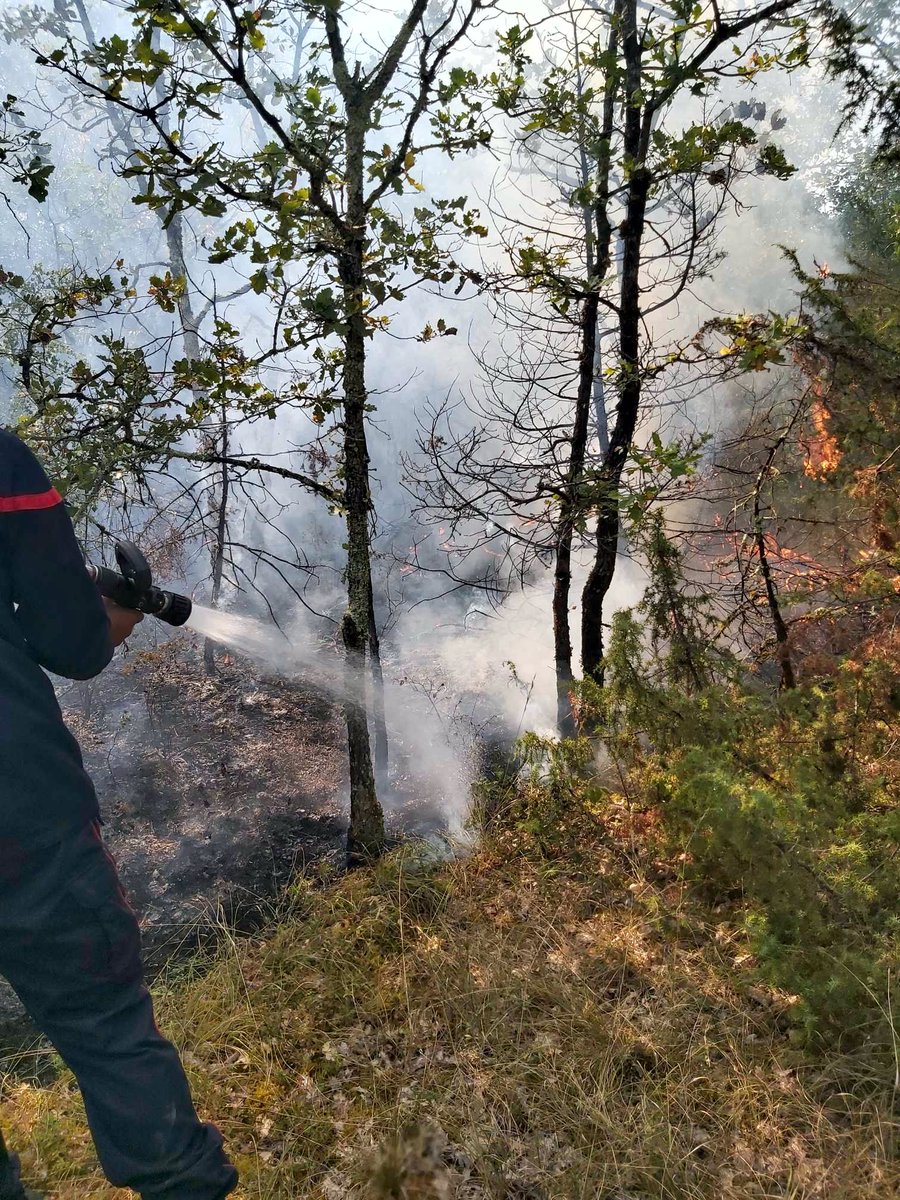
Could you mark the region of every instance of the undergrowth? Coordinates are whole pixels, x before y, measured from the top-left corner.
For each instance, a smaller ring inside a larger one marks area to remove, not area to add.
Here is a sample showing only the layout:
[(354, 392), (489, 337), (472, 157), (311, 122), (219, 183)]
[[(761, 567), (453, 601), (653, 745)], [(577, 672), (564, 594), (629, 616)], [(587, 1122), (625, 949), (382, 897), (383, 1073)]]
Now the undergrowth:
[[(666, 558), (650, 553), (651, 583), (639, 608), (614, 614), (603, 689), (588, 683), (579, 688), (582, 725), (600, 734), (617, 793), (646, 824), (645, 850), (668, 870), (673, 869), (710, 903), (720, 903), (745, 930), (760, 978), (792, 995), (792, 1036), (813, 1046), (829, 1044), (878, 1058), (900, 1088), (900, 1039), (895, 997), (900, 950), (900, 768), (895, 750), (900, 734), (900, 642), (880, 631), (834, 662), (829, 674), (775, 694), (710, 641), (704, 600), (677, 588), (676, 556), (666, 542)], [(548, 796), (564, 788), (572, 799), (590, 801), (595, 787), (585, 756), (595, 748), (590, 739), (559, 743), (530, 736), (525, 744)]]
[[(890, 1086), (876, 1058), (805, 1048), (791, 1041), (793, 997), (759, 981), (748, 936), (730, 906), (697, 896), (684, 873), (661, 867), (652, 851), (656, 817), (586, 770), (497, 788), (486, 798), (493, 824), (480, 851), (464, 861), (431, 866), (406, 847), (372, 869), (323, 884), (301, 879), (285, 896), (266, 935), (227, 942), (216, 958), (180, 975), (159, 995), (160, 1024), (182, 1049), (200, 1111), (220, 1125), (241, 1169), (244, 1200), (753, 1200), (766, 1197), (866, 1199), (894, 1196), (899, 1180)], [(11, 1073), (3, 1080), (0, 1124), (23, 1157), (27, 1176), (60, 1200), (125, 1196), (103, 1184), (72, 1077), (62, 1069), (50, 1086), (38, 1087)]]

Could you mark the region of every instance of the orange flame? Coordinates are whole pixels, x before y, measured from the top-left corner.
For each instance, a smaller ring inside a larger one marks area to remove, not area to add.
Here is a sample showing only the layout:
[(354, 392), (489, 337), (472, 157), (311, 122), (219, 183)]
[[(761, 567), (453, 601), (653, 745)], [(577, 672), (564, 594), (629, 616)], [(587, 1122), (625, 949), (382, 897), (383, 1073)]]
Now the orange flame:
[(829, 428), (829, 413), (818, 394), (813, 401), (811, 413), (813, 428), (816, 434), (805, 444), (806, 456), (804, 472), (810, 479), (823, 480), (835, 472), (840, 463), (842, 456), (837, 440)]

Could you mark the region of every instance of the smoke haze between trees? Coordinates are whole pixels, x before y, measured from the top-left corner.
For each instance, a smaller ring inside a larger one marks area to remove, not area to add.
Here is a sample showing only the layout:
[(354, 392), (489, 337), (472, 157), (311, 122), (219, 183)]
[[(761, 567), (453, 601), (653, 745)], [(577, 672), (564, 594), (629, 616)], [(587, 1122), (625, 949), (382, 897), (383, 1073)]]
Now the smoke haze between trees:
[[(472, 723), (476, 716), (460, 708), (456, 696), (448, 707), (451, 688), (441, 697), (442, 689), (413, 671), (395, 680), (388, 669), (385, 680), (385, 709), (392, 750), (390, 777), (382, 796), (388, 813), (417, 790), (421, 795), (423, 808), (433, 812), (436, 823), (455, 844), (465, 844), (468, 839), (465, 827), (469, 809), (469, 792), (476, 765), (472, 757)], [(193, 632), (212, 639), (255, 662), (273, 675), (297, 681), (337, 703), (346, 699), (348, 685), (341, 656), (321, 644), (317, 648), (315, 636), (303, 622), (294, 625), (290, 637), (274, 625), (243, 615), (195, 604), (188, 626)], [(489, 722), (481, 704), (481, 724)], [(453, 682), (461, 687), (461, 676), (458, 672)]]

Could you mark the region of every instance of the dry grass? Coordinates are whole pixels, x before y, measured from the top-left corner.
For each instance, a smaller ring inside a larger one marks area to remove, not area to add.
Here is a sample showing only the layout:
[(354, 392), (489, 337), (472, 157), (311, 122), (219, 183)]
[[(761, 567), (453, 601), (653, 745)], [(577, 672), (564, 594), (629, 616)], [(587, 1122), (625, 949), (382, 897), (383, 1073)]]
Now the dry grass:
[[(783, 1014), (789, 1001), (755, 986), (739, 937), (720, 915), (693, 906), (677, 883), (649, 885), (617, 851), (591, 844), (582, 831), (570, 847), (546, 858), (523, 832), (504, 833), (467, 861), (435, 869), (400, 851), (376, 869), (317, 887), (302, 882), (287, 898), (268, 937), (229, 943), (209, 971), (172, 983), (159, 1002), (161, 1025), (183, 1048), (200, 1109), (219, 1123), (241, 1168), (245, 1200), (664, 1200), (872, 1200), (897, 1196), (900, 1181), (888, 1086), (863, 1059), (811, 1059), (791, 1044)], [(105, 1186), (96, 1166), (72, 1078), (65, 1073), (43, 1090), (5, 1079), (0, 1121), (25, 1160), (28, 1176), (61, 1200), (125, 1196)]]

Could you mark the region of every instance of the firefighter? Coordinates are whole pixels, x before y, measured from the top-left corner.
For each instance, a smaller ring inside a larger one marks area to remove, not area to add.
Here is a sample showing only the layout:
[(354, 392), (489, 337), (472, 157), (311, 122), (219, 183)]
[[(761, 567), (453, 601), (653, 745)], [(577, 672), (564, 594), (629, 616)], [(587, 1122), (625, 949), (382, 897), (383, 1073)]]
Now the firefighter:
[[(146, 1200), (220, 1200), (235, 1189), (238, 1175), (226, 1156), (218, 1130), (198, 1119), (177, 1052), (155, 1026), (151, 998), (144, 983), (138, 926), (101, 835), (97, 800), (77, 743), (65, 725), (47, 671), (73, 679), (91, 678), (103, 670), (142, 615), (104, 601), (89, 577), (67, 511), (35, 458), (19, 439), (0, 429), (0, 973), (9, 981), (31, 1017), (76, 1076), (101, 1166), (112, 1185), (131, 1188)], [(37, 1200), (39, 1194), (22, 1187), (17, 1156), (7, 1151), (0, 1136), (0, 1200)]]

